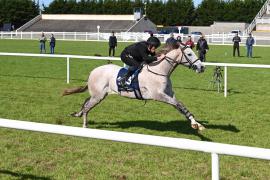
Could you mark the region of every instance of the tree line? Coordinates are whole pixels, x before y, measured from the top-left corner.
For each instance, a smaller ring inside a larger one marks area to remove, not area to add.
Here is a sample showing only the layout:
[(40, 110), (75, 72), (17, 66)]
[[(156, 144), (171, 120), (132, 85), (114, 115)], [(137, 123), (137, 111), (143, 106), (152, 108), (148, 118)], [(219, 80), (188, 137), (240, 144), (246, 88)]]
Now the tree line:
[[(82, 0), (78, 1), (74, 0), (55, 0), (47, 6), (42, 6), (42, 13), (47, 14), (133, 14), (134, 8), (141, 8), (144, 12), (145, 8), (147, 17), (157, 25), (172, 26), (179, 25), (184, 26), (191, 25), (208, 26), (214, 23), (212, 21), (243, 22), (250, 23), (265, 2), (265, 0), (203, 0), (202, 3), (195, 7), (193, 0), (169, 0), (165, 1), (161, 0)], [(23, 24), (39, 14), (39, 9), (38, 4), (31, 0), (0, 0), (0, 25), (6, 22), (10, 22), (16, 25), (16, 27)]]

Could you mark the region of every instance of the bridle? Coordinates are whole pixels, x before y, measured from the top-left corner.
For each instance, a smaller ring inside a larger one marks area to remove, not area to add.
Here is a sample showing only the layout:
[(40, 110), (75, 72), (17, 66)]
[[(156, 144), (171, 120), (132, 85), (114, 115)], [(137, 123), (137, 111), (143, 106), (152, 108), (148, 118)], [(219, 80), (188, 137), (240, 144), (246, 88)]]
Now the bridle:
[[(196, 69), (196, 66), (194, 64), (199, 60), (201, 59), (197, 58), (199, 59), (196, 59), (193, 63), (184, 52), (186, 48), (187, 48), (189, 47), (181, 43), (182, 46), (185, 46), (183, 47), (179, 47), (182, 53), (182, 55), (180, 61), (178, 61), (174, 59), (167, 56), (165, 56), (164, 60), (166, 60), (172, 67), (169, 72), (168, 75), (164, 75), (164, 74), (157, 73), (149, 69), (149, 65), (147, 65), (147, 70), (152, 73), (160, 76), (166, 76), (170, 75), (173, 70), (179, 65), (182, 64), (187, 64), (188, 62), (188, 67), (194, 69)], [(183, 62), (183, 58), (184, 56), (186, 60), (187, 61), (183, 63), (182, 60)]]

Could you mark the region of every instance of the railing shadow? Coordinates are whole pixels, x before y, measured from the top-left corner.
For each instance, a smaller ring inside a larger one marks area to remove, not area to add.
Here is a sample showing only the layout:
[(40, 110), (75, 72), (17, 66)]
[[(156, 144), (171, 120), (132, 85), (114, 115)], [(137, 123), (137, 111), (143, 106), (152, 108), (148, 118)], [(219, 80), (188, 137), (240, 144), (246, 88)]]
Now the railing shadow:
[(33, 180), (52, 180), (52, 178), (40, 176), (38, 176), (30, 174), (18, 173), (7, 170), (1, 170), (0, 168), (0, 174), (3, 174), (11, 176), (17, 179), (26, 180), (26, 179)]
[[(92, 122), (92, 126), (93, 124), (95, 128), (101, 129), (99, 128), (109, 128), (109, 129), (113, 128), (117, 128), (126, 129), (136, 127), (141, 128), (158, 131), (164, 132), (167, 131), (171, 131), (179, 133), (198, 136), (202, 141), (212, 141), (210, 138), (206, 137), (201, 133), (198, 131), (191, 128), (190, 123), (191, 122), (186, 121), (172, 120), (174, 121), (164, 122), (160, 122), (152, 120), (134, 121), (123, 121), (119, 120), (119, 121), (111, 123), (105, 122)], [(205, 125), (207, 129), (220, 129), (226, 131), (230, 131), (236, 133), (240, 131), (234, 126), (229, 124), (230, 125), (215, 125), (211, 124), (211, 125), (207, 124), (207, 121), (199, 121), (204, 125)]]

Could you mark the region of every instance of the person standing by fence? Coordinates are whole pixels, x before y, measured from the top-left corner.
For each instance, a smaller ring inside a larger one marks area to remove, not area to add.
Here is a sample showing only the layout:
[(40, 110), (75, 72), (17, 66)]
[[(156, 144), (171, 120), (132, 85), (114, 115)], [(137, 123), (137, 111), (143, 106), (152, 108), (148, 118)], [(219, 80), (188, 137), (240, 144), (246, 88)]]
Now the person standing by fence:
[(185, 45), (191, 48), (192, 49), (195, 47), (194, 42), (192, 40), (191, 36), (188, 36), (188, 39), (185, 43)]
[(251, 33), (249, 33), (249, 36), (246, 41), (247, 52), (247, 56), (248, 58), (252, 58), (253, 48), (254, 42), (255, 44), (254, 38), (253, 38)]
[(238, 35), (238, 33), (236, 33), (232, 40), (233, 44), (234, 42), (233, 47), (233, 55), (235, 58), (235, 52), (237, 49), (238, 58), (240, 56), (239, 45), (239, 44), (241, 41), (241, 39)]
[(171, 45), (175, 43), (176, 43), (176, 39), (174, 37), (174, 33), (170, 33), (170, 37), (166, 40), (166, 45)]
[[(112, 55), (114, 58), (115, 54), (115, 49), (117, 46), (117, 39), (115, 35), (114, 36), (114, 31), (112, 31), (112, 33), (110, 37), (109, 38), (109, 56), (111, 56), (111, 52), (112, 50)], [(108, 62), (108, 63), (112, 63), (109, 59)]]
[(196, 50), (197, 50), (199, 55), (199, 59), (203, 62), (207, 61), (206, 60), (206, 53), (209, 49), (208, 44), (205, 38), (204, 39), (204, 35), (201, 35), (201, 36), (198, 41), (196, 46)]
[(39, 37), (40, 47), (40, 53), (43, 53), (43, 50), (45, 54), (46, 53), (46, 49), (45, 44), (47, 39), (46, 38), (45, 34), (42, 32), (42, 34), (40, 38)]
[(53, 54), (54, 54), (54, 47), (55, 49), (56, 40), (53, 33), (52, 35), (51, 33), (50, 44), (50, 53)]

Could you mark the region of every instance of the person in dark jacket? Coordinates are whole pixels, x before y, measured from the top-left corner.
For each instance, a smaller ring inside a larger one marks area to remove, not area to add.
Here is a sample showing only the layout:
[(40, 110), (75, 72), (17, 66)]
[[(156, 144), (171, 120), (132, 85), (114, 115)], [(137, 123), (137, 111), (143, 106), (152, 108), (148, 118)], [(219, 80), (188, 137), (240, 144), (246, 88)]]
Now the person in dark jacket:
[(54, 47), (55, 49), (56, 40), (53, 33), (52, 35), (51, 33), (50, 44), (50, 53), (53, 54), (54, 54)]
[(201, 35), (201, 36), (198, 41), (196, 46), (196, 50), (197, 50), (199, 55), (199, 59), (203, 62), (207, 61), (206, 60), (206, 54), (209, 49), (208, 44), (204, 37), (204, 35)]
[(117, 39), (115, 35), (114, 36), (114, 31), (112, 31), (112, 34), (109, 38), (109, 56), (111, 56), (111, 50), (112, 52), (112, 56), (115, 56), (115, 49), (117, 46)]
[(177, 41), (174, 37), (174, 33), (170, 33), (170, 37), (166, 40), (166, 45), (171, 45), (176, 43)]
[(125, 75), (121, 80), (121, 84), (122, 86), (126, 86), (126, 82), (133, 73), (136, 70), (142, 67), (142, 64), (146, 63), (148, 64), (154, 61), (161, 60), (165, 58), (164, 54), (159, 55), (161, 56), (156, 57), (155, 54), (156, 49), (161, 45), (160, 40), (156, 37), (151, 37), (146, 41), (144, 41), (132, 44), (125, 48), (121, 54), (121, 59), (125, 64), (129, 66), (128, 69), (127, 73)]
[(233, 37), (232, 42), (234, 43), (233, 46), (233, 56), (235, 56), (235, 52), (237, 49), (238, 58), (240, 56), (239, 47), (239, 43), (241, 42), (241, 38), (237, 35), (239, 34), (237, 32), (236, 35)]

